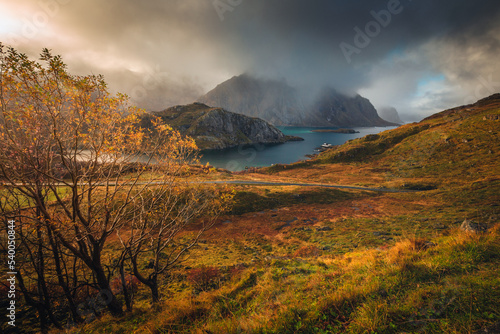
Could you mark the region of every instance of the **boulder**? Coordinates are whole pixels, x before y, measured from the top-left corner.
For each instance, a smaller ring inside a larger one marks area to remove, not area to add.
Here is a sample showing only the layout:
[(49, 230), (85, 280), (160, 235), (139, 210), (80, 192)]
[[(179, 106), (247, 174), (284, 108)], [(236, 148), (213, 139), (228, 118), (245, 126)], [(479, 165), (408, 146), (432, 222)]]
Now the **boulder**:
[(472, 220), (466, 219), (462, 222), (462, 223), (460, 227), (461, 230), (466, 232), (481, 233), (486, 232), (488, 228), (486, 224), (473, 222)]

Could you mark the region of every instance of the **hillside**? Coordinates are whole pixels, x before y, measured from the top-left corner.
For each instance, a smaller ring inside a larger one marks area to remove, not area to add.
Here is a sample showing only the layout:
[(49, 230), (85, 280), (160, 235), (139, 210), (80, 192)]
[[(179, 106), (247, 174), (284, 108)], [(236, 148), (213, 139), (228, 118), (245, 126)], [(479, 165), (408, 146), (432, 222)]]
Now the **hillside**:
[(211, 106), (218, 106), (228, 110), (249, 116), (261, 118), (277, 126), (302, 126), (337, 127), (390, 126), (395, 124), (383, 120), (378, 116), (377, 112), (369, 100), (358, 95), (351, 97), (342, 94), (330, 88), (323, 88), (318, 96), (311, 96), (289, 85), (283, 81), (257, 79), (245, 74), (230, 79), (198, 99), (199, 101)]
[(339, 166), (355, 166), (358, 170), (358, 174), (352, 176), (369, 185), (395, 186), (407, 182), (426, 182), (438, 185), (465, 183), (490, 177), (494, 179), (498, 176), (498, 156), (500, 149), (498, 116), (500, 103), (500, 95), (496, 94), (471, 105), (450, 109), (434, 115), (418, 123), (407, 124), (395, 129), (353, 140), (341, 146), (333, 148), (306, 162), (293, 164), (281, 171), (282, 166), (276, 166), (265, 171), (279, 175), (301, 178), (305, 175), (309, 178), (322, 170), (321, 179), (326, 182), (338, 182), (335, 175)]
[[(300, 138), (292, 137), (284, 135), (281, 131), (263, 120), (257, 118), (253, 118), (230, 112), (220, 108), (212, 108), (200, 103), (195, 103), (190, 105), (172, 107), (159, 112), (153, 112), (152, 114), (161, 118), (173, 127), (177, 129), (183, 134), (194, 138), (199, 148), (203, 150), (210, 149), (224, 149), (234, 147), (241, 145), (260, 144), (278, 144), (293, 140), (300, 140)], [(148, 119), (144, 118), (144, 125), (147, 126)]]
[[(194, 172), (190, 179), (209, 180), (264, 180), (278, 184), (261, 186), (234, 185), (234, 206), (203, 239), (187, 261), (163, 277), (163, 304), (153, 311), (148, 308), (147, 294), (140, 287), (135, 298), (136, 310), (119, 321), (105, 317), (80, 329), (81, 333), (147, 332), (158, 333), (497, 333), (500, 326), (500, 274), (500, 170), (498, 166), (500, 155), (500, 93), (473, 104), (444, 111), (417, 123), (354, 140), (325, 152), (309, 161), (236, 173), (216, 172), (201, 175)], [(279, 185), (279, 182), (315, 183), (366, 186), (398, 190), (403, 192), (383, 192)], [(463, 229), (465, 219), (488, 231), (474, 233)]]

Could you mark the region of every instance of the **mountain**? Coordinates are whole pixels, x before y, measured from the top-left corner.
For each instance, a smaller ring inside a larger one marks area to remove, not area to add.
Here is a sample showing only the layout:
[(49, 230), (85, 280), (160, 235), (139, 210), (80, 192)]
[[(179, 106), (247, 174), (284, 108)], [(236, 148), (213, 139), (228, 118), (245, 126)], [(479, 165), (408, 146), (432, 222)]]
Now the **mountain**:
[(331, 88), (325, 88), (319, 96), (314, 104), (309, 117), (312, 126), (325, 126), (354, 127), (359, 126), (363, 127), (378, 126), (392, 126), (396, 124), (388, 122), (380, 118), (376, 110), (369, 100), (359, 95), (352, 97), (340, 94), (335, 90)]
[[(173, 127), (179, 130), (182, 134), (190, 136), (194, 138), (199, 148), (203, 150), (208, 149), (222, 149), (234, 147), (241, 145), (260, 144), (277, 144), (295, 140), (301, 140), (301, 138), (284, 135), (280, 130), (263, 120), (227, 111), (221, 108), (213, 108), (201, 103), (193, 103), (193, 104), (181, 106), (175, 106), (159, 112), (151, 112), (152, 115), (160, 117)], [(143, 126), (148, 126), (148, 117), (143, 120)]]
[(394, 107), (385, 107), (378, 110), (378, 113), (381, 118), (387, 121), (398, 124), (402, 124), (405, 123), (401, 120), (397, 111)]
[(221, 107), (231, 111), (253, 117), (259, 117), (277, 126), (302, 126), (345, 127), (368, 126), (388, 126), (395, 125), (380, 118), (370, 101), (358, 95), (351, 97), (342, 94), (331, 88), (325, 88), (316, 96), (312, 98), (308, 96), (305, 100), (306, 94), (282, 81), (257, 79), (245, 74), (227, 80), (197, 100), (208, 105)]

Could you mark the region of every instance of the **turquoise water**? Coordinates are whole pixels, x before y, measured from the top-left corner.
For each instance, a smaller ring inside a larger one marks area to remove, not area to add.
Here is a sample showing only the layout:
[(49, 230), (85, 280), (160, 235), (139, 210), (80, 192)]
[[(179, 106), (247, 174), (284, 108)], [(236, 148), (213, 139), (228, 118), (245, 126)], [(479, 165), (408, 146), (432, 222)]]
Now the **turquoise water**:
[(315, 149), (324, 143), (328, 143), (334, 145), (340, 145), (351, 139), (359, 138), (369, 134), (376, 134), (386, 130), (392, 129), (395, 127), (386, 127), (354, 128), (361, 133), (351, 134), (327, 133), (316, 133), (311, 131), (320, 128), (304, 127), (278, 127), (284, 134), (298, 136), (306, 139), (301, 142), (292, 142), (276, 145), (262, 145), (242, 146), (226, 150), (205, 152), (201, 160), (203, 164), (208, 163), (216, 167), (223, 168), (233, 171), (240, 171), (245, 169), (245, 167), (261, 167), (270, 166), (273, 164), (287, 164), (306, 159), (306, 155), (315, 153)]

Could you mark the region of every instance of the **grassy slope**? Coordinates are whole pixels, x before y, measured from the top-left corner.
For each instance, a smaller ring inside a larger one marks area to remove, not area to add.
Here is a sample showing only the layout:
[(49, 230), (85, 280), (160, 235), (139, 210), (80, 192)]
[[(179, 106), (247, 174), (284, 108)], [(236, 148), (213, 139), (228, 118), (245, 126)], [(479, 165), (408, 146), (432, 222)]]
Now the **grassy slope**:
[[(147, 290), (140, 290), (136, 298), (136, 312), (117, 321), (106, 317), (79, 330), (83, 333), (331, 333), (411, 333), (468, 333), (500, 322), (500, 284), (500, 237), (498, 225), (500, 214), (499, 121), (483, 120), (484, 116), (500, 113), (499, 99), (490, 99), (474, 105), (444, 112), (422, 122), (353, 141), (327, 152), (308, 162), (260, 170), (256, 173), (227, 175), (223, 178), (307, 181), (357, 185), (431, 189), (420, 193), (389, 194), (290, 187), (237, 187), (235, 207), (205, 238), (189, 258), (163, 287), (164, 304), (157, 310), (149, 310)], [(483, 235), (470, 235), (459, 231), (458, 226), (466, 217), (490, 224), (490, 233)], [(216, 267), (220, 272), (203, 287), (187, 279), (188, 273), (204, 266)]]

